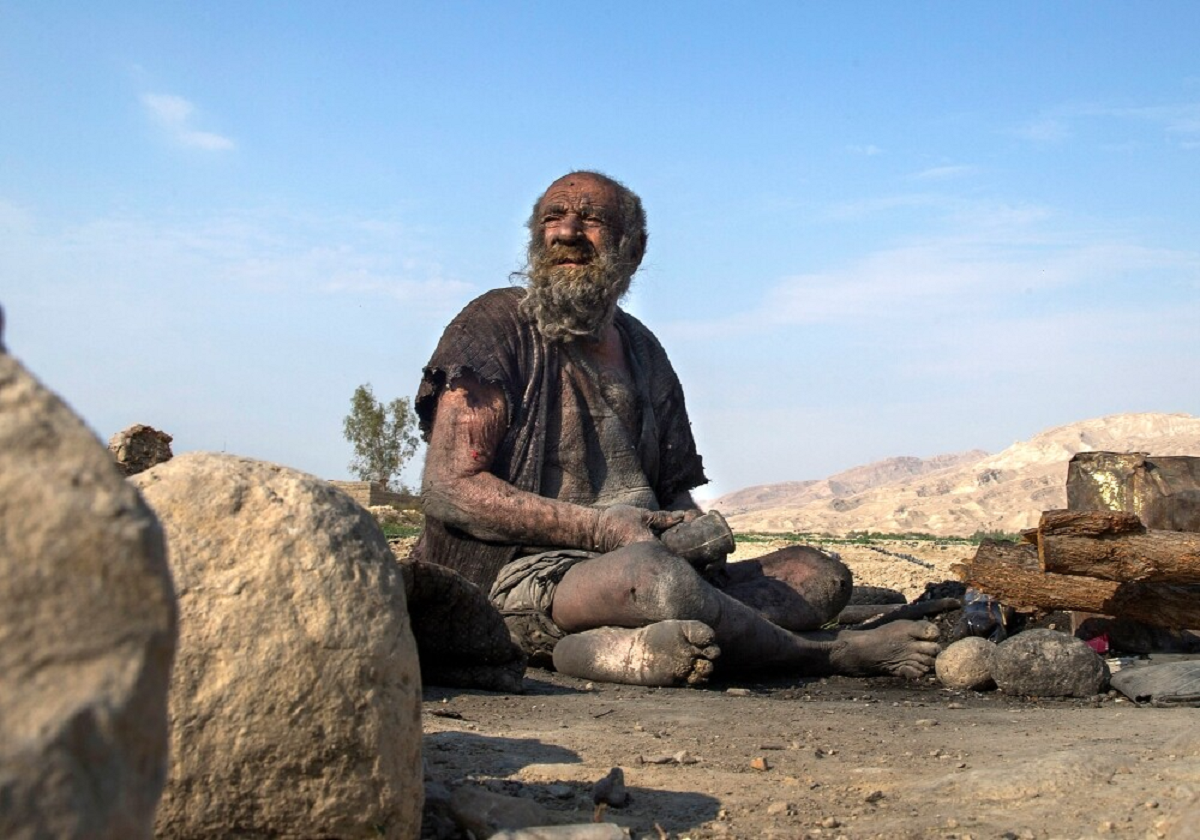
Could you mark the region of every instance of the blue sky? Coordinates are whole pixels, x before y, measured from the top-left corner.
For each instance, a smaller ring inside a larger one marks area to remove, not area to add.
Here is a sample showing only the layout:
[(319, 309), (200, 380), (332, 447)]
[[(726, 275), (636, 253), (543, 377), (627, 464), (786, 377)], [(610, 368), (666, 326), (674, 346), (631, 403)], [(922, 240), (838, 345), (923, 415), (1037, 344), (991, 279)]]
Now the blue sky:
[(539, 191), (575, 167), (605, 170), (641, 193), (650, 217), (650, 249), (627, 306), (660, 335), (681, 375), (714, 494), (760, 483), (814, 478), (884, 457), (1001, 448), (1051, 426), (1126, 411), (1200, 412), (1200, 3), (609, 3), (0, 3), (0, 294), (8, 349), (75, 407), (102, 438), (138, 421), (174, 434), (176, 451), (222, 450), (284, 463), (328, 478), (345, 478), (351, 452), (340, 431), (355, 386), (368, 381), (381, 398), (411, 395), (444, 323), (478, 292), (504, 284), (521, 261), (525, 218)]

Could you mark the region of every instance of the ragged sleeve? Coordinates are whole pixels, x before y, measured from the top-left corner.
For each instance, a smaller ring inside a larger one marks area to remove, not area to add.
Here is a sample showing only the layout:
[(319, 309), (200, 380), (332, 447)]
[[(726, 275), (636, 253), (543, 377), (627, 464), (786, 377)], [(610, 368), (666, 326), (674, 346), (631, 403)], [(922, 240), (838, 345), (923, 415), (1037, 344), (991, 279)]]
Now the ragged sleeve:
[(428, 364), (424, 367), (422, 380), (417, 393), (416, 408), (423, 437), (427, 443), (432, 430), (438, 399), (442, 391), (462, 375), (469, 374), (484, 382), (498, 386), (504, 392), (510, 424), (514, 407), (519, 404), (523, 387), (521, 345), (526, 331), (517, 312), (522, 290), (515, 288), (502, 288), (489, 291), (469, 303), (446, 328)]

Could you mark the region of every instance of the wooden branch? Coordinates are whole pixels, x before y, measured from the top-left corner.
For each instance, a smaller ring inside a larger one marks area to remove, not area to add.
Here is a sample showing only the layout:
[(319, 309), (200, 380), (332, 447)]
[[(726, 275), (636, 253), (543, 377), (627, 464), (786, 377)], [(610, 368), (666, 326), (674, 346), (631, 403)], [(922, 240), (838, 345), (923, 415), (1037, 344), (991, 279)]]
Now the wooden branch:
[(955, 571), (966, 584), (996, 598), (1009, 606), (1053, 610), (1074, 610), (1129, 618), (1160, 626), (1179, 628), (1200, 627), (1200, 588), (1162, 583), (1119, 582), (1078, 575), (1062, 575), (1041, 571), (1037, 548), (1028, 544), (1015, 544), (984, 541), (971, 561), (956, 566)]
[(1200, 584), (1200, 534), (1177, 531), (1147, 530), (1135, 514), (1116, 511), (1051, 511), (1043, 514), (1037, 533), (1038, 552), (1041, 569), (1049, 573), (1086, 576), (1121, 582), (1141, 581), (1183, 584)]

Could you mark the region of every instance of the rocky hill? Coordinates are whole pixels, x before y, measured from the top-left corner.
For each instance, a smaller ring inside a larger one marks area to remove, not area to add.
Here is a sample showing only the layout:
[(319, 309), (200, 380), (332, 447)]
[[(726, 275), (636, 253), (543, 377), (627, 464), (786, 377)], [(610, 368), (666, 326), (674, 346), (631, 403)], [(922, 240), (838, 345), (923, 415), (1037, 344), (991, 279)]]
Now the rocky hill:
[(924, 532), (941, 536), (968, 535), (980, 530), (1013, 532), (1034, 526), (1043, 510), (1066, 507), (1065, 480), (1069, 458), (1081, 451), (1141, 451), (1156, 455), (1200, 455), (1200, 419), (1186, 414), (1145, 413), (1113, 415), (1052, 428), (994, 455), (978, 450), (923, 459), (902, 456), (854, 468), (821, 480), (788, 482), (747, 488), (715, 499), (708, 507), (722, 511), (736, 531), (813, 532), (840, 535), (856, 530), (888, 532)]

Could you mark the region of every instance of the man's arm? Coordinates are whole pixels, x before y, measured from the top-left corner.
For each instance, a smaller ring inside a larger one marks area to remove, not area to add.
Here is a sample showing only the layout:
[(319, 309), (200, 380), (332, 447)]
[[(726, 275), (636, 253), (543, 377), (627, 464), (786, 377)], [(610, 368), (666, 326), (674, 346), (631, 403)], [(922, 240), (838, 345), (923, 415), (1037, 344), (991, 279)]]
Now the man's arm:
[(507, 430), (506, 402), (502, 389), (463, 374), (439, 395), (427, 456), (422, 488), (426, 513), (479, 539), (534, 546), (554, 546), (606, 552), (628, 544), (656, 539), (651, 527), (664, 528), (678, 520), (678, 515), (621, 506), (600, 510), (555, 500), (522, 491), (491, 473), (490, 469)]

